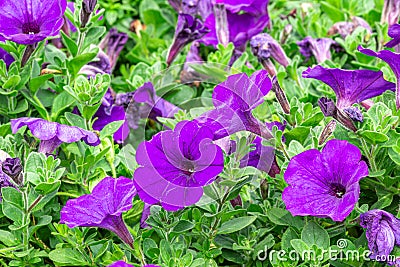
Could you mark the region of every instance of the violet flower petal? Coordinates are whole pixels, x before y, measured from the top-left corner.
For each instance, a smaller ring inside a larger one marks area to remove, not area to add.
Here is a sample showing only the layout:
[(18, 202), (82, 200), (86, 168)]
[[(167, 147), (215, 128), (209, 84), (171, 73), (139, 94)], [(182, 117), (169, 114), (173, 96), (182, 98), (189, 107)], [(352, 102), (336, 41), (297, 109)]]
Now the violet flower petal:
[(307, 36), (302, 40), (298, 42), (297, 43), (300, 49), (300, 53), (308, 60), (311, 56), (312, 55), (315, 57), (318, 63), (321, 63), (329, 59), (331, 59), (331, 54), (330, 50), (331, 46), (335, 43), (332, 39), (326, 38), (319, 38), (315, 39), (309, 36)]
[(357, 147), (345, 141), (333, 139), (327, 142), (326, 145), (321, 152), (315, 149), (308, 150), (292, 158), (284, 175), (285, 181), (290, 185), (283, 190), (282, 198), (286, 205), (287, 210), (289, 210), (293, 216), (305, 216), (310, 215), (320, 217), (329, 217), (335, 221), (342, 221), (350, 214), (358, 200), (360, 191), (359, 180), (368, 175), (368, 169), (367, 165), (364, 161), (360, 161), (361, 157), (361, 152)]
[(166, 210), (177, 210), (194, 204), (200, 199), (203, 194), (202, 186), (210, 184), (223, 169), (224, 160), (222, 151), (220, 147), (212, 143), (212, 139), (213, 133), (207, 127), (199, 125), (195, 122), (183, 121), (176, 125), (175, 129), (158, 133), (149, 141), (144, 142), (139, 145), (137, 150), (136, 157), (138, 164), (141, 165), (134, 173), (134, 181), (140, 197), (143, 201), (149, 204), (155, 204), (160, 203)]
[(396, 105), (397, 109), (400, 109), (400, 64), (397, 63), (400, 61), (400, 54), (394, 53), (390, 51), (386, 50), (381, 50), (383, 51), (376, 52), (372, 50), (363, 48), (362, 46), (359, 46), (358, 49), (361, 53), (371, 56), (380, 58), (388, 64), (394, 73), (396, 77), (397, 81), (396, 88)]
[(303, 72), (302, 77), (307, 78), (311, 78), (319, 80), (331, 87), (337, 96), (337, 106), (339, 109), (343, 109), (357, 103), (380, 95), (387, 90), (395, 91), (395, 84), (387, 81), (383, 77), (382, 71), (362, 70), (329, 69), (318, 65), (313, 68), (309, 68)]
[(78, 226), (83, 227), (100, 227), (114, 232), (126, 243), (132, 246), (133, 240), (122, 218), (122, 213), (132, 208), (132, 199), (136, 194), (136, 190), (133, 183), (133, 180), (123, 177), (118, 178), (106, 177), (95, 186), (91, 194), (81, 196), (78, 198), (68, 200), (66, 204), (61, 211), (60, 223), (67, 224), (71, 229)]
[(55, 36), (59, 34), (59, 31), (65, 21), (63, 17), (67, 4), (67, 0), (44, 0), (40, 1), (30, 0), (21, 1), (3, 0), (2, 3), (2, 11), (0, 14), (0, 23), (2, 26), (0, 29), (0, 34), (8, 40), (21, 44), (34, 44), (41, 41), (50, 36)]
[(400, 245), (400, 220), (391, 214), (385, 211), (374, 209), (360, 215), (360, 225), (364, 228), (366, 228), (366, 236), (368, 241), (368, 245), (371, 252), (372, 252), (371, 259), (376, 259), (378, 255), (381, 258), (386, 257), (390, 254), (394, 247), (394, 245)]

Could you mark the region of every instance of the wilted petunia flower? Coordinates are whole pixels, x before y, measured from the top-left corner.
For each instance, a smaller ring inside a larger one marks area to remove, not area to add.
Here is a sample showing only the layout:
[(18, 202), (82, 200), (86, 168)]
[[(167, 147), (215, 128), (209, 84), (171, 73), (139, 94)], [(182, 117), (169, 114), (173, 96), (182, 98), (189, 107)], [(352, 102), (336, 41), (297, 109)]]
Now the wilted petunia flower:
[(63, 16), (66, 8), (67, 2), (66, 0), (44, 0), (40, 1), (32, 0), (19, 1), (9, 0), (3, 0), (1, 4), (2, 11), (0, 14), (0, 35), (2, 35), (8, 40), (21, 44), (30, 45), (41, 41), (48, 37), (57, 35), (64, 22)]
[(284, 50), (282, 48), (280, 44), (267, 33), (260, 33), (260, 34), (253, 36), (250, 41), (250, 45), (253, 53), (259, 60), (261, 62), (271, 57), (277, 61), (280, 64), (285, 67), (289, 66), (289, 61)]
[(17, 158), (8, 158), (4, 160), (1, 164), (2, 171), (12, 179), (16, 184), (20, 186), (23, 184), (23, 180), (22, 171), (23, 169), (20, 158), (16, 157)]
[(272, 86), (268, 73), (264, 70), (254, 72), (250, 78), (244, 73), (237, 74), (229, 76), (226, 81), (217, 85), (213, 92), (212, 98), (215, 109), (206, 112), (196, 119), (196, 121), (203, 124), (212, 129), (214, 136), (214, 140), (220, 139), (240, 131), (249, 131), (266, 139), (272, 138), (272, 134), (265, 124), (257, 120), (252, 114), (252, 110), (262, 103), (264, 96), (268, 94)]
[(352, 120), (362, 121), (362, 115), (360, 111), (351, 105), (380, 95), (387, 90), (395, 91), (395, 84), (387, 81), (383, 77), (382, 71), (362, 70), (355, 70), (333, 69), (325, 68), (321, 66), (315, 66), (317, 67), (307, 69), (302, 75), (305, 78), (311, 78), (319, 80), (323, 82), (332, 88), (336, 95), (336, 104), (337, 108), (346, 113)]
[(201, 38), (210, 31), (207, 27), (205, 27), (203, 23), (200, 19), (196, 18), (191, 15), (187, 14), (179, 14), (174, 39), (169, 51), (167, 58), (167, 64), (170, 65), (175, 58), (184, 47), (188, 44), (192, 42)]
[(374, 209), (360, 215), (360, 225), (364, 228), (366, 228), (366, 235), (368, 242), (369, 249), (373, 254), (369, 257), (372, 259), (388, 259), (388, 256), (392, 251), (395, 245), (400, 246), (400, 220), (391, 214), (385, 211)]
[[(391, 48), (398, 46), (400, 43), (400, 24), (393, 24), (393, 25), (389, 27), (388, 34), (388, 35), (394, 39), (385, 44), (385, 46)], [(399, 52), (397, 47), (396, 50), (396, 52)]]
[(129, 38), (127, 34), (122, 32), (120, 32), (115, 28), (111, 28), (107, 34), (100, 43), (99, 46), (101, 50), (105, 51), (109, 59), (111, 67), (111, 69), (110, 73), (111, 73), (115, 66), (119, 56)]
[(396, 88), (396, 105), (397, 109), (400, 109), (400, 64), (397, 63), (400, 61), (400, 54), (394, 53), (390, 51), (386, 50), (384, 50), (377, 52), (374, 51), (369, 49), (365, 49), (361, 46), (359, 46), (358, 49), (361, 52), (367, 55), (377, 57), (386, 62), (390, 67), (394, 73), (396, 77), (397, 81)]
[(331, 59), (331, 54), (330, 50), (331, 46), (336, 43), (331, 39), (327, 38), (319, 38), (315, 39), (309, 36), (307, 36), (301, 41), (297, 42), (298, 47), (299, 46), (301, 54), (308, 60), (313, 54), (319, 64), (329, 59)]
[(340, 34), (342, 38), (344, 38), (354, 32), (355, 29), (359, 27), (365, 28), (371, 35), (372, 33), (372, 29), (368, 23), (363, 19), (359, 17), (353, 16), (352, 18), (352, 22), (338, 22), (333, 25), (332, 26), (328, 31), (328, 35), (331, 35)]
[(82, 3), (82, 8), (80, 13), (81, 27), (82, 28), (86, 27), (87, 24), (91, 15), (93, 12), (97, 3), (97, 0), (83, 0)]
[(289, 164), (284, 174), (284, 180), (290, 185), (283, 190), (282, 198), (287, 208), (293, 216), (306, 216), (329, 217), (335, 221), (342, 221), (350, 214), (358, 200), (360, 191), (359, 180), (368, 175), (368, 169), (367, 165), (364, 161), (360, 161), (361, 157), (361, 152), (357, 147), (345, 141), (333, 139), (327, 142), (326, 145), (321, 152), (316, 149), (312, 149), (299, 154), (291, 159)]
[(123, 241), (128, 245), (133, 246), (133, 239), (122, 218), (122, 213), (132, 208), (132, 199), (136, 194), (136, 190), (133, 183), (133, 180), (123, 177), (118, 178), (106, 177), (95, 186), (91, 194), (81, 196), (75, 199), (70, 199), (62, 209), (60, 213), (60, 223), (65, 224), (71, 228), (78, 227), (97, 227), (106, 229), (113, 232)]
[(381, 24), (388, 23), (389, 27), (394, 24), (398, 23), (400, 14), (400, 1), (398, 0), (384, 0), (384, 4), (381, 16)]
[(22, 117), (20, 118), (11, 120), (11, 128), (14, 135), (21, 127), (26, 126), (30, 129), (31, 133), (36, 137), (41, 140), (39, 148), (39, 152), (46, 153), (51, 153), (59, 146), (63, 143), (72, 143), (81, 140), (85, 141), (88, 145), (95, 146), (100, 145), (100, 140), (98, 136), (93, 132), (85, 130), (75, 126), (70, 126), (62, 124), (55, 122), (50, 122), (43, 119), (37, 118)]
[(149, 204), (160, 204), (167, 210), (178, 210), (194, 204), (199, 201), (203, 194), (203, 187), (213, 182), (218, 174), (222, 172), (224, 165), (224, 160), (222, 149), (212, 142), (213, 134), (209, 128), (190, 121), (181, 121), (176, 126), (174, 130), (169, 130), (158, 133), (149, 141), (142, 142), (138, 147), (136, 154), (137, 163), (141, 166), (134, 172), (134, 182), (140, 197), (143, 201)]

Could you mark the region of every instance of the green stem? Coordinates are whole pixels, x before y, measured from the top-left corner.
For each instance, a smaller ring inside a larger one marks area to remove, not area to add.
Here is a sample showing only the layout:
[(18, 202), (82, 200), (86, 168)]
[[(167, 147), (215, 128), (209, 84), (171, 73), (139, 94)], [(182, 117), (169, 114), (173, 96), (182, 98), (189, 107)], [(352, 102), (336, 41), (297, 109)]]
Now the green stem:
[(23, 199), (24, 203), (25, 211), (23, 215), (22, 222), (23, 227), (24, 227), (22, 235), (23, 235), (23, 244), (24, 252), (27, 252), (29, 249), (29, 226), (28, 224), (30, 215), (29, 208), (28, 197), (27, 192), (24, 192), (23, 195)]
[(80, 55), (82, 51), (81, 52), (85, 39), (86, 35), (86, 31), (83, 31), (83, 32), (79, 30), (78, 41), (78, 45), (77, 56), (79, 56)]

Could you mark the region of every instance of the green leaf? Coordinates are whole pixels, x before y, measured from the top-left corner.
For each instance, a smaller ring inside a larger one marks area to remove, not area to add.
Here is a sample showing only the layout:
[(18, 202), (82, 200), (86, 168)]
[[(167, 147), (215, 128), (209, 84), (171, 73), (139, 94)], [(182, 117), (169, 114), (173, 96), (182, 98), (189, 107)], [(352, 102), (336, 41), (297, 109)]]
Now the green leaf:
[(96, 57), (97, 53), (98, 52), (90, 52), (92, 53), (87, 53), (80, 55), (76, 57), (71, 60), (67, 61), (67, 67), (69, 71), (73, 77), (77, 77), (76, 76), (82, 67), (91, 61)]
[(283, 225), (292, 226), (298, 229), (302, 228), (304, 224), (303, 220), (299, 217), (293, 217), (287, 210), (280, 208), (276, 208), (274, 207), (267, 211), (266, 215), (270, 220), (273, 223), (279, 225)]
[(16, 189), (12, 187), (2, 187), (1, 190), (3, 200), (2, 201), (2, 209), (3, 213), (6, 217), (19, 224), (20, 225), (22, 225), (22, 220), (24, 212), (24, 207), (22, 193)]
[(61, 183), (61, 181), (57, 181), (52, 183), (44, 182), (40, 183), (35, 187), (35, 191), (40, 194), (42, 195), (46, 195), (51, 193), (55, 191), (60, 187)]
[(42, 85), (48, 80), (52, 78), (53, 78), (54, 75), (52, 74), (47, 74), (43, 75), (33, 78), (29, 81), (29, 86), (30, 90), (34, 95)]
[(219, 228), (218, 231), (219, 234), (227, 234), (231, 233), (236, 232), (248, 226), (254, 222), (257, 218), (257, 216), (247, 216), (243, 217), (235, 218), (222, 224)]
[(83, 129), (86, 129), (85, 123), (83, 118), (81, 116), (68, 112), (66, 112), (65, 115), (65, 117), (71, 125), (79, 127)]
[(294, 239), (290, 241), (290, 243), (295, 250), (301, 255), (303, 255), (304, 252), (309, 251), (310, 251), (310, 249), (304, 241), (300, 239)]
[(289, 145), (290, 141), (295, 140), (299, 141), (302, 145), (304, 143), (307, 138), (310, 134), (310, 128), (302, 126), (299, 126), (285, 133), (284, 134), (284, 135), (287, 141), (285, 142)]
[(183, 233), (188, 231), (194, 228), (195, 224), (189, 221), (185, 220), (180, 220), (176, 226), (172, 229), (172, 232), (179, 233)]
[(317, 224), (313, 222), (309, 222), (303, 229), (301, 233), (301, 239), (310, 247), (314, 244), (321, 248), (325, 249), (329, 248), (330, 244), (330, 240), (329, 235), (326, 230)]
[(65, 92), (61, 92), (60, 94), (55, 97), (52, 108), (52, 119), (55, 120), (56, 120), (60, 113), (70, 106), (75, 102), (75, 100), (69, 93)]
[(118, 121), (115, 121), (108, 124), (101, 130), (100, 134), (100, 138), (102, 139), (109, 136), (113, 135), (122, 125), (125, 122), (122, 120)]
[(376, 203), (373, 204), (370, 209), (382, 209), (386, 207), (390, 206), (393, 200), (393, 195), (391, 194), (387, 194), (382, 196), (381, 196)]
[(372, 144), (383, 143), (389, 140), (389, 138), (384, 134), (378, 132), (366, 130), (367, 131), (363, 131), (360, 133), (365, 140)]
[(0, 242), (1, 242), (7, 246), (12, 247), (10, 246), (15, 246), (21, 243), (12, 233), (8, 231), (0, 230)]
[(320, 7), (323, 12), (326, 13), (333, 22), (337, 22), (344, 21), (346, 20), (345, 15), (345, 13), (341, 10), (328, 3), (325, 1), (321, 1), (320, 3), (321, 7)]
[(74, 249), (70, 248), (59, 248), (61, 249), (56, 249), (50, 252), (49, 254), (49, 258), (57, 264), (55, 265), (64, 266), (91, 266), (91, 265), (85, 258), (81, 253)]
[(2, 88), (7, 89), (11, 89), (16, 87), (19, 83), (21, 79), (22, 78), (18, 75), (14, 75), (10, 76), (6, 82), (2, 85)]
[(78, 45), (67, 35), (62, 31), (60, 31), (61, 33), (63, 42), (67, 49), (71, 54), (74, 58), (77, 54), (78, 50)]

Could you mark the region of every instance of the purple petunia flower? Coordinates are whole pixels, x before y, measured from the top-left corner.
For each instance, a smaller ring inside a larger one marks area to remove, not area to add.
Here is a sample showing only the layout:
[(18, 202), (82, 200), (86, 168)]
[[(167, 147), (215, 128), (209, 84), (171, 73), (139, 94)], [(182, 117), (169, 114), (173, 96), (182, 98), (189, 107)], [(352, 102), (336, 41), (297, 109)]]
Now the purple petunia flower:
[(253, 53), (259, 60), (261, 62), (271, 57), (275, 59), (278, 63), (285, 67), (289, 66), (289, 61), (284, 50), (276, 40), (272, 38), (269, 34), (265, 33), (261, 33), (251, 38), (250, 43), (251, 48)]
[(306, 36), (302, 41), (296, 42), (300, 49), (300, 52), (306, 59), (307, 60), (313, 55), (316, 59), (318, 63), (321, 63), (329, 59), (331, 59), (331, 54), (330, 50), (331, 46), (336, 43), (331, 39), (327, 38), (319, 38), (315, 39), (309, 36)]
[(400, 1), (398, 0), (384, 0), (384, 4), (381, 16), (381, 24), (388, 23), (389, 27), (394, 24), (398, 23), (400, 14)]
[(333, 25), (332, 26), (328, 31), (328, 35), (331, 35), (340, 34), (342, 38), (344, 38), (354, 32), (355, 29), (359, 27), (365, 28), (371, 35), (372, 33), (372, 29), (368, 23), (363, 19), (359, 17), (355, 16), (353, 16), (351, 22), (338, 22)]
[(204, 26), (201, 20), (196, 18), (191, 15), (187, 14), (179, 14), (174, 39), (169, 51), (167, 58), (167, 64), (170, 65), (175, 58), (184, 47), (188, 44), (192, 42), (201, 38), (211, 30)]
[(3, 161), (0, 165), (2, 170), (4, 174), (8, 175), (17, 185), (22, 186), (23, 184), (23, 178), (22, 171), (23, 169), (20, 158), (16, 157), (18, 158), (8, 158)]
[(205, 20), (205, 25), (212, 31), (204, 36), (201, 40), (204, 44), (216, 46), (219, 42), (218, 37), (218, 26), (217, 19), (221, 17), (215, 15), (213, 9), (217, 5), (223, 6), (226, 10), (227, 29), (228, 41), (233, 43), (237, 49), (243, 51), (246, 43), (249, 40), (255, 35), (263, 31), (270, 21), (267, 8), (269, 0), (252, 0), (244, 1), (222, 0), (213, 5), (207, 5), (203, 4), (201, 15)]
[(209, 128), (190, 121), (181, 121), (176, 126), (174, 130), (169, 130), (158, 133), (149, 141), (142, 142), (137, 148), (136, 157), (137, 163), (141, 166), (134, 172), (134, 182), (137, 189), (139, 197), (146, 203), (153, 205), (159, 203), (167, 210), (175, 211), (194, 204), (199, 201), (203, 194), (203, 187), (213, 182), (218, 174), (221, 173), (224, 167), (224, 161), (222, 149), (212, 142), (213, 134)]
[(75, 126), (70, 126), (62, 124), (55, 122), (50, 122), (43, 119), (37, 118), (22, 117), (20, 118), (11, 120), (11, 128), (14, 135), (21, 127), (26, 126), (30, 129), (31, 133), (36, 137), (41, 140), (39, 148), (39, 152), (46, 153), (51, 153), (59, 146), (63, 143), (72, 143), (81, 140), (85, 141), (88, 145), (95, 146), (100, 145), (100, 140), (98, 136), (93, 132), (88, 131)]
[(60, 213), (60, 223), (66, 224), (69, 228), (80, 227), (97, 227), (106, 229), (113, 232), (128, 245), (133, 246), (133, 239), (122, 218), (122, 213), (132, 208), (132, 199), (136, 194), (136, 190), (133, 183), (133, 180), (123, 177), (118, 178), (106, 177), (95, 186), (91, 194), (81, 196), (75, 199), (70, 199), (62, 209)]
[(368, 241), (368, 245), (370, 250), (373, 254), (369, 258), (378, 260), (383, 258), (387, 259), (389, 254), (391, 253), (395, 245), (400, 246), (400, 220), (391, 214), (385, 211), (374, 209), (360, 215), (360, 225), (364, 228), (366, 228), (366, 236)]
[(395, 84), (387, 81), (383, 77), (382, 71), (362, 70), (353, 70), (333, 69), (325, 68), (321, 66), (315, 66), (317, 67), (307, 69), (302, 75), (305, 78), (311, 78), (319, 80), (331, 87), (335, 93), (337, 98), (336, 104), (338, 108), (345, 111), (354, 104), (380, 95), (388, 90), (395, 91)]
[(228, 77), (226, 81), (216, 86), (212, 96), (215, 109), (207, 112), (198, 117), (196, 121), (203, 124), (212, 129), (214, 136), (214, 140), (220, 139), (240, 131), (249, 131), (266, 139), (272, 138), (272, 135), (266, 125), (257, 120), (252, 114), (252, 110), (263, 102), (263, 98), (270, 91), (272, 84), (267, 72), (264, 69), (256, 72), (250, 77), (243, 73), (232, 75)]
[(127, 34), (122, 32), (120, 32), (115, 28), (111, 28), (107, 34), (100, 43), (99, 46), (101, 50), (105, 51), (110, 63), (110, 67), (111, 69), (109, 73), (113, 72), (112, 71), (115, 67), (119, 56), (129, 38)]
[(400, 44), (400, 24), (393, 24), (393, 25), (389, 27), (388, 34), (394, 40), (392, 40), (385, 44), (385, 46), (391, 48), (396, 47), (396, 52), (400, 52), (399, 49), (398, 45)]
[(360, 191), (359, 180), (368, 175), (368, 169), (367, 165), (364, 161), (360, 161), (361, 157), (361, 152), (357, 147), (345, 141), (333, 139), (327, 142), (326, 145), (321, 152), (315, 149), (308, 150), (292, 158), (284, 174), (284, 180), (290, 185), (283, 190), (282, 198), (287, 208), (293, 216), (305, 216), (310, 215), (320, 217), (329, 217), (335, 221), (342, 221), (350, 214), (358, 200)]
[(1, 5), (2, 11), (0, 14), (0, 35), (2, 35), (8, 40), (21, 44), (30, 45), (41, 41), (50, 36), (55, 36), (59, 34), (59, 31), (65, 21), (63, 17), (67, 4), (67, 0), (44, 0), (40, 1), (30, 0), (21, 1), (7, 0), (3, 0)]
[(365, 49), (361, 46), (359, 46), (358, 49), (362, 53), (370, 56), (377, 57), (386, 62), (390, 67), (394, 73), (396, 77), (397, 81), (396, 88), (396, 105), (397, 109), (400, 109), (400, 64), (398, 64), (398, 63), (400, 59), (400, 54), (394, 53), (390, 51), (386, 50), (384, 50), (377, 52), (374, 51), (369, 49)]

